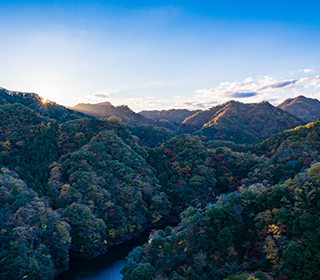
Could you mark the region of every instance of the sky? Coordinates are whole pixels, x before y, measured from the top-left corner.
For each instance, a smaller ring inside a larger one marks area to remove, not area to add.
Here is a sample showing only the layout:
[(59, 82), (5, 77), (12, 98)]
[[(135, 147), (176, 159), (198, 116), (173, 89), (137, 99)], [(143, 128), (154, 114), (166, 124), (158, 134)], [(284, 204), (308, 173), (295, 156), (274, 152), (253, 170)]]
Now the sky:
[(320, 98), (320, 1), (272, 1), (165, 1), (34, 1), (0, 1), (0, 87), (16, 91), (35, 92), (44, 98), (66, 106), (73, 106), (79, 103), (98, 103), (108, 101), (115, 105), (127, 105), (135, 111), (172, 108), (205, 109), (232, 99), (247, 103), (258, 102), (266, 100), (276, 105), (285, 99), (303, 95), (313, 98)]

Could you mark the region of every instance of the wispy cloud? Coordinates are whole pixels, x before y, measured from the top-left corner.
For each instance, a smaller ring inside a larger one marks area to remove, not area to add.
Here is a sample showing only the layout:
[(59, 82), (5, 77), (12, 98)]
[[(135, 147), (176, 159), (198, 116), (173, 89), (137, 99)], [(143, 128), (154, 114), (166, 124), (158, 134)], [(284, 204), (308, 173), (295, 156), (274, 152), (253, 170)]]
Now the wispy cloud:
[(255, 92), (235, 92), (231, 94), (230, 93), (229, 97), (236, 98), (246, 98), (255, 96), (258, 94)]
[(96, 98), (101, 99), (105, 99), (109, 98), (109, 94), (107, 93), (96, 93), (98, 94), (94, 94), (93, 97)]
[(298, 71), (307, 73), (311, 72), (315, 72), (315, 70), (311, 69), (301, 69)]
[(178, 108), (185, 109), (193, 110), (202, 109), (206, 109), (215, 105), (217, 105), (217, 102), (215, 101), (204, 101), (194, 100), (192, 101), (186, 101), (178, 103), (175, 104), (171, 106), (171, 108), (180, 109)]
[(262, 79), (258, 80), (258, 82), (254, 82), (251, 77), (246, 78), (243, 82), (228, 82), (220, 83), (219, 87), (208, 89), (201, 89), (196, 91), (198, 97), (215, 98), (248, 98), (263, 94), (277, 92), (282, 91), (286, 89), (293, 88), (300, 86), (307, 88), (312, 87), (319, 87), (320, 76), (310, 77), (306, 77), (296, 80), (291, 79), (283, 80), (278, 81), (274, 78), (266, 76)]
[(152, 101), (147, 101), (141, 98), (126, 98), (123, 103), (126, 105), (127, 105), (132, 109), (136, 111), (137, 110), (144, 108), (148, 108), (156, 105), (156, 103)]

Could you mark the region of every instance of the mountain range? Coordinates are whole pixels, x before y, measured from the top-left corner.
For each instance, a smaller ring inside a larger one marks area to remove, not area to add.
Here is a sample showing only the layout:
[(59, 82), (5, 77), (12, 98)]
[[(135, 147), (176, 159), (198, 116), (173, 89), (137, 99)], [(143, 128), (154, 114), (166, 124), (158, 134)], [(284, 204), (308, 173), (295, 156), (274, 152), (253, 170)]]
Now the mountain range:
[(178, 109), (146, 111), (146, 110), (136, 113), (127, 106), (113, 106), (110, 102), (106, 102), (95, 104), (85, 104), (81, 103), (71, 108), (67, 108), (50, 101), (45, 100), (38, 95), (34, 93), (15, 92), (0, 88), (0, 104), (9, 104), (18, 103), (28, 107), (43, 116), (54, 119), (59, 122), (77, 119), (85, 117), (107, 118), (113, 116), (119, 117), (122, 122), (130, 126), (142, 126), (163, 127), (172, 131), (177, 134), (185, 133), (204, 137), (208, 140), (217, 140), (232, 141), (238, 143), (252, 143), (261, 139), (265, 139), (274, 134), (316, 120), (320, 117), (320, 104), (319, 100), (299, 96), (293, 99), (289, 98), (276, 107), (265, 101), (259, 103), (245, 104), (240, 102), (232, 101), (203, 110), (190, 111), (185, 109)]
[(227, 140), (239, 143), (251, 143), (268, 137), (276, 133), (304, 124), (304, 121), (283, 110), (273, 106), (267, 102), (263, 102), (250, 104), (246, 104), (234, 101), (230, 101), (228, 102), (197, 113), (185, 119), (181, 124), (178, 131), (181, 133), (191, 133), (207, 137), (208, 139), (223, 140)]
[(312, 119), (317, 117), (317, 101), (303, 97), (287, 100), (276, 107), (267, 102), (248, 104), (232, 101), (198, 112), (178, 110), (143, 112), (149, 119), (123, 106), (116, 107), (108, 103), (93, 105), (78, 105), (78, 109), (89, 108), (86, 112), (78, 112), (42, 98), (36, 94), (9, 91), (0, 89), (0, 279), (51, 279), (68, 269), (70, 255), (87, 260), (105, 253), (110, 248), (138, 236), (144, 231), (172, 221), (181, 221), (177, 227), (152, 232), (148, 243), (133, 250), (126, 260), (121, 272), (126, 280), (142, 279), (267, 280), (298, 280), (319, 279), (320, 219), (320, 119), (309, 122), (302, 118), (307, 110), (312, 111)]

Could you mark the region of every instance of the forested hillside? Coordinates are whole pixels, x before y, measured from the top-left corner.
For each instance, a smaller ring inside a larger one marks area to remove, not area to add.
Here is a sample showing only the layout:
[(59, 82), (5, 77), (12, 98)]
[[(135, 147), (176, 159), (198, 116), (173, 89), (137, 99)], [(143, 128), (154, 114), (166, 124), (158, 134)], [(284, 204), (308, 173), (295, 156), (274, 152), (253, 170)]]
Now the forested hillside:
[(232, 141), (236, 143), (252, 143), (269, 137), (276, 133), (305, 124), (305, 122), (287, 112), (273, 106), (269, 102), (264, 102), (252, 104), (246, 104), (234, 101), (231, 101), (224, 104), (213, 107), (204, 111), (199, 112), (195, 114), (183, 121), (179, 128), (179, 132), (184, 133), (190, 133), (206, 137), (209, 141), (210, 139), (219, 140), (225, 140)]
[(182, 109), (172, 109), (168, 110), (164, 110), (158, 111), (159, 110), (148, 111), (146, 110), (139, 112), (139, 114), (149, 119), (157, 120), (158, 121), (165, 120), (177, 126), (178, 126), (187, 118), (200, 111), (201, 110), (188, 111), (190, 110)]
[(31, 93), (10, 91), (6, 89), (0, 87), (0, 105), (7, 104), (11, 104), (18, 103), (28, 107), (38, 113), (44, 116), (54, 119), (59, 122), (62, 122), (70, 120), (77, 119), (85, 117), (85, 115), (57, 104), (54, 102), (45, 99), (41, 97), (35, 93)]
[(320, 104), (319, 100), (310, 98), (307, 98), (303, 96), (297, 96), (299, 97), (287, 99), (277, 106), (279, 108), (291, 113), (299, 118), (300, 118), (306, 122), (311, 122), (317, 120), (320, 116)]
[[(239, 279), (261, 280), (320, 279), (319, 235), (320, 161), (320, 120), (304, 125), (302, 120), (268, 103), (246, 104), (231, 102), (197, 113), (187, 118), (177, 131), (159, 127), (160, 120), (148, 120), (146, 126), (127, 115), (121, 117), (87, 117), (43, 99), (36, 94), (18, 93), (1, 89), (0, 111), (0, 279), (52, 279), (67, 268), (70, 256), (90, 259), (106, 252), (109, 247), (128, 241), (143, 231), (182, 218), (178, 227), (153, 232), (147, 244), (134, 250), (128, 257), (122, 271), (125, 279)], [(35, 105), (53, 104), (45, 110)], [(168, 127), (171, 120), (166, 120)]]
[(137, 279), (142, 275), (142, 279), (248, 279), (289, 279), (296, 280), (319, 279), (320, 275), (319, 265), (320, 233), (319, 205), (320, 193), (319, 187), (320, 171), (320, 163), (315, 163), (311, 168), (280, 185), (268, 185), (257, 183), (246, 187), (242, 187), (236, 192), (218, 197), (216, 203), (203, 208), (196, 208), (190, 207), (181, 213), (181, 223), (175, 228), (168, 227), (155, 233), (143, 247), (136, 248), (128, 257), (122, 271), (125, 280)]
[(54, 275), (68, 268), (68, 251), (71, 241), (69, 224), (64, 221), (59, 213), (50, 207), (46, 198), (39, 198), (36, 192), (28, 188), (22, 180), (18, 179), (15, 173), (2, 166), (0, 173), (0, 246), (0, 279), (52, 279)]

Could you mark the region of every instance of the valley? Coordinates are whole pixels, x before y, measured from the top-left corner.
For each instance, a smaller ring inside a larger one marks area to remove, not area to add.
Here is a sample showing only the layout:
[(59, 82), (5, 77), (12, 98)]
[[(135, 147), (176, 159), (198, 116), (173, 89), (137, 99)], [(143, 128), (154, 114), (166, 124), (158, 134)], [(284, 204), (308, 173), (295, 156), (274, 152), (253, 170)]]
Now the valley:
[[(319, 238), (320, 158), (320, 118), (319, 101), (301, 96), (286, 100), (276, 107), (267, 102), (248, 104), (232, 101), (203, 110), (191, 111), (179, 109), (135, 112), (126, 106), (114, 106), (110, 103), (80, 104), (71, 109), (44, 99), (34, 93), (15, 92), (0, 88), (0, 248), (0, 279), (62, 279), (71, 264), (71, 274), (75, 266), (82, 266), (80, 259), (90, 262), (114, 252), (113, 260), (122, 259), (135, 247), (125, 260), (121, 271), (124, 280), (175, 279), (259, 279), (263, 280), (316, 279), (320, 277), (318, 252), (320, 248)], [(118, 254), (115, 248), (133, 242), (124, 254)], [(149, 238), (145, 231), (154, 228)], [(140, 235), (142, 242), (134, 243)], [(171, 223), (175, 225), (158, 228)]]

